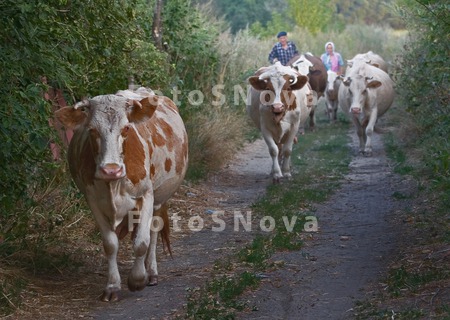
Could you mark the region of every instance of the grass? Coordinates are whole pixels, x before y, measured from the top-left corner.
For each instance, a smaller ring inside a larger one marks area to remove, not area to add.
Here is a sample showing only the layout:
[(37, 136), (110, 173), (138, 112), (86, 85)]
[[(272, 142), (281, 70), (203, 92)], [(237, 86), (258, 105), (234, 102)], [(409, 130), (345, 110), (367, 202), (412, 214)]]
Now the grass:
[(185, 319), (234, 319), (236, 311), (252, 308), (239, 300), (240, 295), (247, 290), (257, 287), (262, 273), (278, 266), (280, 262), (276, 263), (270, 260), (275, 251), (288, 250), (301, 250), (302, 243), (301, 236), (305, 229), (309, 230), (314, 222), (314, 204), (325, 201), (339, 186), (339, 181), (348, 170), (348, 165), (351, 159), (348, 145), (349, 139), (348, 135), (349, 123), (345, 121), (330, 125), (319, 110), (317, 132), (307, 134), (299, 137), (299, 142), (294, 148), (292, 157), (293, 179), (289, 181), (284, 181), (280, 184), (269, 186), (265, 197), (254, 204), (252, 209), (257, 217), (270, 217), (274, 222), (275, 227), (271, 233), (258, 234), (249, 245), (224, 261), (217, 262), (210, 278), (213, 279), (205, 286), (189, 293)]
[[(405, 192), (395, 191), (392, 196), (399, 201), (408, 201), (411, 205), (402, 212), (398, 212), (398, 219), (404, 222), (403, 229), (398, 238), (401, 244), (397, 259), (390, 267), (388, 272), (384, 278), (379, 281), (384, 284), (379, 287), (374, 298), (369, 301), (360, 302), (356, 307), (357, 319), (450, 319), (450, 299), (448, 295), (448, 289), (450, 285), (450, 262), (448, 258), (450, 238), (448, 187), (445, 187), (445, 180), (435, 176), (418, 155), (423, 154), (421, 148), (427, 148), (418, 144), (417, 139), (409, 142), (407, 138), (409, 127), (400, 127), (384, 137), (387, 153), (391, 160), (395, 172), (403, 176), (407, 179), (413, 179), (417, 184), (417, 190)], [(390, 121), (396, 124), (404, 115), (401, 108), (394, 110)]]

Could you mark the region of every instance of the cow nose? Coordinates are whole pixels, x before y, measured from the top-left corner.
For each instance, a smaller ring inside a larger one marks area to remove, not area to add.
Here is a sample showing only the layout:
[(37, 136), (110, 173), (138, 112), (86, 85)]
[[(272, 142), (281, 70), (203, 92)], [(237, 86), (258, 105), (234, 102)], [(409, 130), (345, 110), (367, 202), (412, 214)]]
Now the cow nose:
[(280, 103), (277, 103), (272, 105), (272, 111), (275, 113), (282, 113), (284, 110), (284, 105)]
[(354, 114), (360, 114), (361, 112), (361, 108), (355, 107), (357, 108), (351, 108), (351, 112)]
[(123, 166), (115, 163), (109, 163), (107, 164), (102, 166), (101, 169), (102, 172), (105, 177), (105, 178), (109, 178), (114, 179), (121, 178), (123, 175)]

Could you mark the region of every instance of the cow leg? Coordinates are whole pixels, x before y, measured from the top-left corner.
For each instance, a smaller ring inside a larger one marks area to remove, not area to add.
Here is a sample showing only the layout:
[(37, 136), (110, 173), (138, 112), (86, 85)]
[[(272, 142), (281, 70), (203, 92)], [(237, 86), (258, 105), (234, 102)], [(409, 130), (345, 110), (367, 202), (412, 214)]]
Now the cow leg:
[(130, 291), (138, 291), (144, 289), (148, 281), (148, 275), (145, 266), (145, 261), (150, 242), (150, 226), (153, 213), (153, 196), (150, 191), (145, 198), (141, 212), (139, 224), (138, 223), (136, 236), (133, 243), (133, 248), (135, 256), (135, 260), (132, 269), (128, 278), (128, 286)]
[(334, 102), (333, 100), (332, 107), (332, 118), (331, 120), (334, 124), (337, 120), (337, 114), (338, 106), (338, 102), (336, 99)]
[(359, 146), (359, 153), (364, 153), (365, 143), (365, 136), (364, 138), (365, 133), (363, 128), (359, 120), (359, 119), (358, 115), (353, 115), (352, 119), (354, 124), (355, 125), (357, 134), (359, 138), (360, 143)]
[(368, 122), (367, 126), (365, 130), (366, 140), (365, 146), (364, 153), (367, 156), (372, 156), (372, 148), (371, 141), (374, 128), (377, 118), (377, 108), (374, 108), (371, 112), (370, 118)]
[(311, 107), (311, 110), (309, 116), (310, 120), (309, 122), (310, 130), (313, 131), (315, 130), (315, 106)]
[(147, 285), (152, 286), (153, 286), (158, 284), (158, 275), (157, 266), (156, 253), (157, 241), (158, 231), (153, 230), (153, 227), (150, 232), (150, 245), (147, 253), (146, 264), (146, 268), (149, 272), (150, 273), (150, 277), (148, 282)]
[(104, 251), (107, 259), (108, 265), (108, 281), (103, 293), (101, 297), (101, 300), (106, 302), (111, 301), (117, 301), (119, 298), (119, 293), (121, 289), (121, 281), (120, 274), (118, 269), (117, 260), (117, 256), (119, 245), (119, 241), (116, 233), (112, 230), (110, 221), (102, 214), (100, 212), (95, 206), (90, 206), (93, 212), (100, 230), (102, 236)]
[(277, 145), (272, 137), (265, 135), (264, 134), (264, 139), (269, 149), (269, 153), (272, 159), (272, 170), (271, 172), (273, 177), (274, 183), (277, 183), (283, 177), (279, 163), (278, 157), (279, 153), (278, 145)]

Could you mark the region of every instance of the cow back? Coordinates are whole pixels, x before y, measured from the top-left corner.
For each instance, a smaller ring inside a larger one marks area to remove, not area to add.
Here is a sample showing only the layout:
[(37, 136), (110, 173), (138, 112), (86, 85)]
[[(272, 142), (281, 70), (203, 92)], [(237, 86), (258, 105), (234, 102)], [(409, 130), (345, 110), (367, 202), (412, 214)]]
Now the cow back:
[(305, 54), (305, 57), (313, 64), (313, 68), (309, 75), (308, 74), (309, 79), (309, 83), (311, 86), (312, 90), (317, 92), (318, 97), (323, 96), (327, 86), (327, 71), (325, 66), (320, 58), (309, 54)]

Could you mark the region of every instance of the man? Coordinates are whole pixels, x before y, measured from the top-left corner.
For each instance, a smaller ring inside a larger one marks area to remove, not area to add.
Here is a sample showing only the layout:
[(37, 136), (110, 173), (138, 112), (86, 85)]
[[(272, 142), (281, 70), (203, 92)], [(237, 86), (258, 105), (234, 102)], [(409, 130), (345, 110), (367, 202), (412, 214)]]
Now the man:
[(287, 33), (284, 31), (282, 31), (277, 34), (278, 42), (274, 46), (271, 51), (268, 58), (269, 62), (272, 64), (278, 61), (283, 65), (286, 66), (291, 58), (299, 54), (295, 44), (291, 41), (288, 41), (287, 37)]

